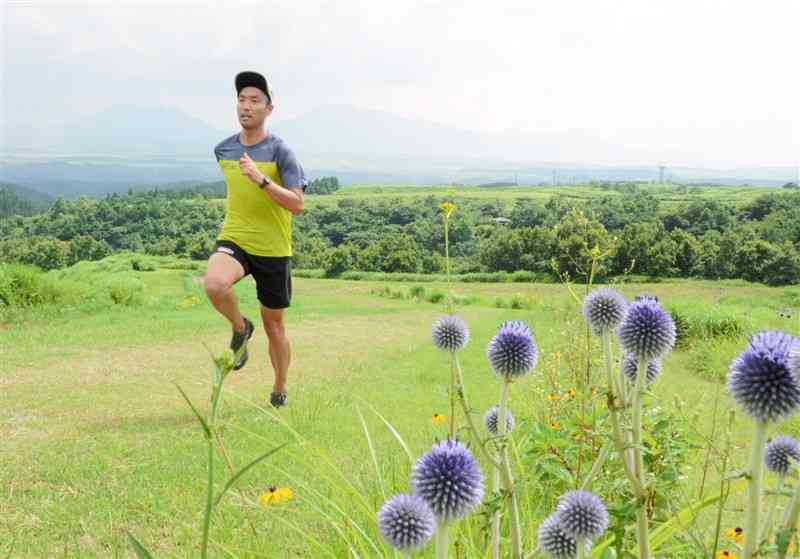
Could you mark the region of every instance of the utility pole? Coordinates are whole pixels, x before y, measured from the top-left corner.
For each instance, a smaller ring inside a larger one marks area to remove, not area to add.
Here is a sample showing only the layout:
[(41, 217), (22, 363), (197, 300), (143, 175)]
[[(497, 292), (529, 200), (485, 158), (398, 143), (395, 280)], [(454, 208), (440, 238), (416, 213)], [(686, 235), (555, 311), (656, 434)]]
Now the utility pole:
[(659, 165), (659, 183), (662, 184), (664, 183), (664, 177), (665, 165), (661, 164), (663, 165)]

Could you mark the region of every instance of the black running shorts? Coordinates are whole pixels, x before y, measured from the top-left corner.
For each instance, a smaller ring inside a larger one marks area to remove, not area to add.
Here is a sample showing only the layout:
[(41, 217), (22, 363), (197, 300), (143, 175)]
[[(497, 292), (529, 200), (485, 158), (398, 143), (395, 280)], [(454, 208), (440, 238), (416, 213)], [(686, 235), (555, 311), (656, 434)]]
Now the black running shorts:
[(248, 254), (243, 249), (233, 242), (225, 240), (216, 240), (215, 253), (224, 253), (236, 259), (242, 266), (246, 275), (251, 274), (256, 282), (258, 299), (263, 306), (272, 309), (281, 309), (289, 307), (292, 289), (291, 282), (291, 257), (268, 257)]

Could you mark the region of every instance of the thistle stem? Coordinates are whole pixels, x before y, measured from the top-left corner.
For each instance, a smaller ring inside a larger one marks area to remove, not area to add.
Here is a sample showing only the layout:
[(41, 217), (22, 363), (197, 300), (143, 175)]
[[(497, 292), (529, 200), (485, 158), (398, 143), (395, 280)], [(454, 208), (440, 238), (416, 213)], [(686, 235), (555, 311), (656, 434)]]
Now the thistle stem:
[(609, 400), (609, 409), (614, 443), (623, 466), (625, 474), (632, 486), (636, 495), (642, 499), (645, 492), (633, 470), (630, 461), (626, 443), (620, 424), (619, 415), (616, 403), (615, 385), (612, 364), (613, 359), (609, 333), (605, 332), (602, 336), (603, 350), (610, 395)]
[[(502, 442), (505, 435), (506, 427), (505, 417), (507, 402), (507, 383), (503, 382), (497, 418), (498, 441)], [(493, 514), (492, 523), (492, 555), (493, 559), (499, 559), (500, 555), (500, 524), (502, 503)], [(495, 465), (492, 469), (492, 491), (494, 495), (499, 494), (500, 488), (500, 467)], [(497, 455), (501, 456), (499, 461), (503, 463), (502, 452), (498, 451)]]
[(436, 540), (435, 544), (436, 546), (436, 559), (448, 559), (449, 535), (449, 523), (443, 520), (439, 520), (437, 523)]
[(762, 487), (762, 466), (763, 452), (766, 436), (766, 422), (756, 420), (751, 452), (751, 457), (748, 472), (749, 476), (748, 505), (744, 535), (745, 539), (743, 554), (743, 559), (751, 559), (755, 555), (758, 539), (759, 521)]
[[(792, 498), (783, 518), (784, 531), (789, 535), (788, 541), (791, 542), (797, 531), (798, 516), (800, 516), (800, 483), (798, 483)], [(788, 550), (788, 544), (787, 549), (779, 552), (779, 558), (784, 559)]]
[(486, 461), (494, 468), (500, 468), (500, 462), (492, 456), (486, 448), (485, 444), (482, 443), (481, 438), (474, 421), (471, 410), (468, 403), (463, 381), (463, 376), (457, 356), (454, 356), (458, 383), (457, 394), (462, 406), (462, 410), (467, 420), (468, 428), (474, 440), (476, 445), (481, 451)]
[(778, 501), (781, 495), (785, 482), (784, 477), (781, 477), (774, 495), (766, 518), (760, 533), (759, 541), (768, 541), (771, 536), (773, 527), (773, 522), (777, 507)]
[(510, 519), (509, 518), (512, 552), (511, 557), (514, 559), (521, 559), (522, 555), (521, 546), (521, 536), (519, 512), (517, 499), (515, 493), (506, 440), (507, 422), (506, 418), (508, 405), (508, 394), (511, 382), (505, 378), (501, 388), (501, 395), (498, 419), (498, 433), (502, 446), (500, 453), (503, 476), (503, 481), (508, 494)]
[(577, 559), (585, 559), (586, 555), (586, 551), (585, 538), (583, 537), (577, 537), (576, 540), (577, 555)]
[[(638, 363), (636, 381), (633, 397), (633, 430), (632, 434), (634, 475), (641, 489), (645, 488), (642, 454), (642, 400), (644, 393), (647, 361), (640, 358)], [(646, 494), (644, 491), (637, 496), (639, 501), (637, 511), (637, 536), (639, 551), (639, 559), (650, 559), (648, 524), (646, 505)]]
[(449, 439), (454, 441), (455, 433), (455, 413), (456, 387), (457, 383), (455, 365), (455, 359), (454, 352), (450, 352), (450, 359), (451, 379), (449, 397), (450, 395), (450, 406), (449, 429)]
[[(498, 503), (498, 510), (493, 514), (491, 531), (492, 559), (500, 559), (500, 531), (501, 505)], [(500, 491), (500, 468), (492, 466), (492, 495), (498, 495)]]

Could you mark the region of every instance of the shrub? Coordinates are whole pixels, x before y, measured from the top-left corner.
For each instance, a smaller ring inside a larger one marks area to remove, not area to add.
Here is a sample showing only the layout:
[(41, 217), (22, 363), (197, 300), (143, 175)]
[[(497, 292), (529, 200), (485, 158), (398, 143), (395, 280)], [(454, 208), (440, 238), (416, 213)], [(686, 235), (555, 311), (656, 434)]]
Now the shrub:
[(431, 303), (439, 303), (445, 299), (445, 293), (439, 290), (434, 290), (426, 296), (426, 300)]
[(139, 279), (128, 277), (119, 277), (109, 280), (106, 286), (111, 300), (116, 304), (128, 306), (137, 306), (143, 303), (143, 295), (144, 285)]

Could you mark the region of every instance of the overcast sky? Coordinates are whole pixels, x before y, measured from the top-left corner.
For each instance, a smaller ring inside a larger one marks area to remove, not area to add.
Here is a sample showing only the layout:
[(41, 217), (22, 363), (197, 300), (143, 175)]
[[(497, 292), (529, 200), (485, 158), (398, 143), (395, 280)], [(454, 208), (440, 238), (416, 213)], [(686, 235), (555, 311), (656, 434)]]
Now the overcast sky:
[(576, 131), (615, 144), (640, 147), (689, 164), (800, 165), (800, 44), (798, 37), (800, 2), (793, 0), (708, 1), (532, 0), (517, 2), (334, 1), (330, 2), (283, 1), (192, 3), (97, 2), (87, 3), (1, 0), (3, 127), (5, 135), (49, 127), (120, 104), (174, 106), (225, 131), (236, 129), (232, 77), (242, 68), (265, 72), (276, 89), (275, 119), (290, 118), (330, 103), (348, 104), (474, 130), (549, 133)]

